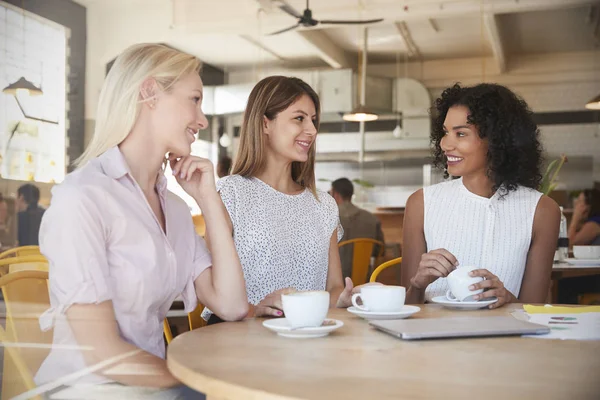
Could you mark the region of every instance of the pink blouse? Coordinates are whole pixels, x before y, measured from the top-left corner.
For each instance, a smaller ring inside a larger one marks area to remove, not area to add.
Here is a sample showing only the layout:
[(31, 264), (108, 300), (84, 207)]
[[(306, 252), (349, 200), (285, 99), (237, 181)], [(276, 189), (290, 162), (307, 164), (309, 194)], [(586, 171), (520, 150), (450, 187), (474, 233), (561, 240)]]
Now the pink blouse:
[[(54, 347), (38, 371), (36, 382), (41, 384), (87, 367), (80, 349), (72, 349), (77, 343), (64, 314), (72, 304), (94, 304), (111, 300), (121, 336), (124, 340), (156, 356), (164, 358), (163, 321), (176, 296), (181, 295), (188, 313), (198, 305), (193, 281), (213, 263), (205, 243), (195, 232), (188, 206), (180, 198), (168, 191), (166, 178), (160, 173), (157, 188), (166, 222), (166, 235), (141, 190), (131, 175), (125, 160), (118, 147), (114, 147), (78, 170), (68, 175), (64, 182), (52, 190), (52, 203), (44, 215), (40, 231), (40, 249), (49, 261), (49, 284), (51, 307), (40, 317), (40, 325), (45, 331), (54, 326)], [(76, 383), (101, 383), (111, 381), (103, 376), (90, 374)]]

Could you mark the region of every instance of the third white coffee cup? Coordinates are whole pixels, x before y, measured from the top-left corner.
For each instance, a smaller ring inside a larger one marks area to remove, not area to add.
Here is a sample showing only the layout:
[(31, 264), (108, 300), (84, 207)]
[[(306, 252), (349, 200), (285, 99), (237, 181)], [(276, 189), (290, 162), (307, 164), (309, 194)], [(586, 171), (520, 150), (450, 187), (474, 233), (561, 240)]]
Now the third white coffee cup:
[[(361, 292), (357, 293), (352, 296), (352, 305), (362, 311), (377, 312), (389, 312), (398, 311), (403, 308), (405, 301), (406, 289), (401, 286), (374, 285), (361, 288)], [(362, 305), (359, 305), (357, 301), (360, 297), (362, 301)]]
[(483, 277), (472, 277), (468, 274), (474, 270), (479, 269), (479, 267), (471, 266), (464, 266), (456, 269), (449, 274), (447, 278), (447, 281), (450, 288), (446, 294), (446, 299), (453, 301), (473, 301), (473, 296), (482, 293), (483, 289), (471, 291), (468, 287), (474, 284), (483, 281)]

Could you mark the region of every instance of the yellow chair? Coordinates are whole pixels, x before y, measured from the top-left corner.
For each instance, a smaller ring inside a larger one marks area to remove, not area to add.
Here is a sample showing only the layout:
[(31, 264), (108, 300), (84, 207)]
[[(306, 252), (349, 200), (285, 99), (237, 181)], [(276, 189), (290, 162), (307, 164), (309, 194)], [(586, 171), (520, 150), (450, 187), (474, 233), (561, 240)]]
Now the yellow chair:
[[(19, 351), (8, 339), (7, 335), (2, 327), (0, 325), (0, 343), (2, 343), (4, 350), (4, 364), (5, 368), (3, 378), (2, 398), (5, 398), (5, 385), (14, 386), (10, 375), (18, 375), (21, 380), (20, 385), (25, 389), (19, 391), (18, 394), (34, 389), (36, 386), (34, 382), (33, 377)], [(11, 363), (12, 361), (13, 370), (6, 370), (6, 365)], [(41, 400), (41, 396), (34, 396), (36, 397), (31, 397), (32, 399)], [(7, 396), (11, 395), (9, 390), (7, 389)], [(9, 373), (9, 377), (7, 380), (7, 375)]]
[(36, 255), (27, 255), (15, 257), (0, 259), (0, 276), (4, 275), (10, 272), (17, 272), (23, 270), (33, 270), (48, 271), (48, 261), (41, 253)]
[(39, 255), (41, 254), (39, 246), (30, 245), (32, 246), (24, 246), (12, 248), (0, 253), (0, 260), (8, 257), (35, 255)]
[[(189, 327), (190, 331), (199, 328), (203, 327), (207, 325), (207, 322), (200, 316), (205, 306), (198, 302), (196, 309), (188, 314), (188, 319)], [(173, 337), (172, 331), (166, 317), (163, 322), (163, 329), (165, 338), (168, 344), (172, 341)]]
[(378, 256), (381, 257), (384, 251), (384, 243), (373, 239), (365, 238), (358, 238), (340, 242), (337, 247), (341, 248), (347, 245), (353, 245), (352, 269), (351, 278), (355, 286), (357, 285), (363, 284), (367, 282), (374, 245), (378, 245), (380, 250)]
[[(48, 290), (48, 272), (44, 271), (29, 270), (10, 273), (0, 278), (0, 284), (6, 307), (6, 331), (2, 331), (2, 342), (8, 343), (4, 347), (8, 352), (9, 357), (4, 357), (1, 398), (8, 399), (35, 388), (33, 377), (48, 354), (52, 343), (52, 331), (42, 332), (38, 320), (40, 315), (49, 308), (50, 304)], [(30, 343), (48, 346), (29, 346), (20, 348), (10, 343)]]
[(171, 344), (170, 343), (173, 339), (173, 335), (169, 324), (167, 319), (166, 317), (163, 321), (163, 330), (164, 334), (167, 344)]
[(206, 227), (205, 222), (203, 215), (198, 214), (200, 215), (196, 215), (192, 216), (192, 218), (195, 228), (196, 233), (200, 236), (203, 237), (205, 236)]
[(377, 278), (381, 272), (387, 268), (400, 264), (401, 264), (402, 260), (402, 256), (398, 258), (394, 259), (386, 262), (377, 267), (373, 272), (370, 278), (370, 283), (376, 282)]
[(189, 326), (190, 330), (192, 330), (203, 327), (207, 325), (207, 321), (204, 320), (201, 316), (202, 312), (204, 309), (204, 305), (200, 303), (198, 303), (197, 307), (192, 312), (188, 313), (188, 318)]

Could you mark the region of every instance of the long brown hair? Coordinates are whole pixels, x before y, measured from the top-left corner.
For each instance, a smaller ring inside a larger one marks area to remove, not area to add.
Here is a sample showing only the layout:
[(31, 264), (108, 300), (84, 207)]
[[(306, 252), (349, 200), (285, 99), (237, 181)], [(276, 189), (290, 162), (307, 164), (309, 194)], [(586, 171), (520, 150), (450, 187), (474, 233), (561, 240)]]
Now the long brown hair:
[[(250, 94), (243, 118), (240, 135), (240, 142), (232, 173), (246, 177), (258, 175), (265, 168), (266, 156), (266, 141), (263, 128), (265, 115), (269, 120), (275, 119), (279, 113), (286, 109), (304, 95), (308, 95), (314, 103), (316, 114), (315, 126), (318, 131), (320, 118), (320, 102), (317, 93), (305, 82), (298, 78), (281, 76), (270, 76), (257, 83)], [(308, 160), (304, 162), (293, 162), (291, 169), (292, 179), (301, 186), (309, 189), (317, 198), (314, 168), (317, 147), (313, 144), (308, 154)]]

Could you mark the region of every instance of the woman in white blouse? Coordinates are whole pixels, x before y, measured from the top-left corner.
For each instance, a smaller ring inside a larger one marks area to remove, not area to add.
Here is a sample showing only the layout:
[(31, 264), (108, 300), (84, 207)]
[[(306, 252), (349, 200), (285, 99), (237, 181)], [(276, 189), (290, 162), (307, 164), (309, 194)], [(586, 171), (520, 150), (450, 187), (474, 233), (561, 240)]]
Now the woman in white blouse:
[[(54, 347), (35, 377), (38, 384), (48, 383), (66, 377), (66, 383), (106, 384), (161, 388), (169, 388), (179, 384), (166, 367), (162, 328), (164, 319), (175, 298), (181, 294), (187, 311), (193, 311), (199, 299), (229, 321), (245, 318), (248, 308), (242, 270), (227, 223), (227, 213), (216, 190), (212, 163), (190, 155), (196, 132), (207, 127), (207, 120), (201, 109), (203, 85), (199, 75), (201, 64), (197, 58), (162, 45), (140, 44), (126, 49), (117, 59), (105, 80), (100, 94), (94, 137), (78, 163), (79, 168), (54, 189), (51, 204), (44, 217), (40, 233), (41, 252), (49, 259), (51, 308), (40, 319), (42, 327), (47, 329), (54, 325), (54, 343), (62, 345)], [(209, 253), (203, 240), (195, 234), (189, 209), (183, 201), (167, 190), (162, 168), (166, 153), (178, 182), (198, 203), (203, 211), (211, 242), (220, 244)], [(87, 351), (65, 350), (68, 345), (89, 347)], [(98, 368), (106, 360), (112, 360), (108, 368)]]
[[(310, 86), (298, 78), (279, 76), (271, 76), (260, 81), (253, 89), (249, 97), (241, 128), (239, 150), (233, 166), (232, 175), (219, 181), (217, 187), (229, 214), (229, 224), (243, 268), (250, 307), (249, 316), (282, 316), (281, 293), (293, 290), (326, 290), (331, 293), (331, 306), (348, 306), (353, 288), (351, 280), (347, 279), (345, 289), (337, 244), (342, 235), (337, 205), (329, 194), (316, 189), (314, 169), (316, 137), (319, 123), (320, 109), (318, 96)], [(218, 322), (219, 311), (214, 310), (216, 315), (211, 316), (210, 323)]]
[(446, 293), (448, 287), (445, 277), (459, 265), (479, 267), (470, 274), (486, 278), (482, 282), (472, 286), (471, 290), (484, 288), (483, 294), (475, 296), (475, 300), (499, 298), (490, 308), (495, 308), (509, 302), (544, 302), (548, 292), (554, 253), (557, 243), (560, 218), (560, 212), (556, 203), (536, 190), (541, 180), (541, 148), (538, 129), (525, 102), (505, 87), (493, 84), (480, 84), (473, 87), (454, 86), (445, 90), (435, 104), (436, 117), (432, 133), (432, 140), (435, 163), (446, 170), (449, 175), (461, 178), (421, 189), (410, 197), (406, 206), (404, 226), (402, 278), (403, 284), (408, 287), (407, 302), (419, 303)]

